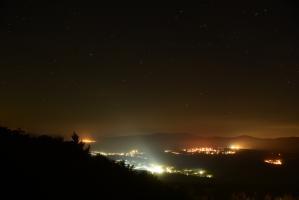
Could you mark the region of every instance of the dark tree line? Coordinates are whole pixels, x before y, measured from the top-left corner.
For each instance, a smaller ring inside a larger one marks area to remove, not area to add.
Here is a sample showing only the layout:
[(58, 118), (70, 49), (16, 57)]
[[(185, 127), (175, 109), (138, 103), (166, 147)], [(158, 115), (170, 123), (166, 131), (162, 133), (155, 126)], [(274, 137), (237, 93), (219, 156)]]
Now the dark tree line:
[[(7, 128), (0, 127), (0, 200), (9, 200), (16, 199), (20, 200), (35, 199), (43, 200), (70, 199), (91, 200), (102, 199), (106, 200), (121, 199), (141, 200), (152, 199), (178, 200), (191, 199), (273, 199), (276, 196), (284, 197), (281, 199), (296, 199), (283, 191), (297, 191), (297, 184), (292, 188), (289, 187), (295, 184), (282, 185), (277, 182), (273, 182), (275, 187), (264, 185), (259, 186), (258, 182), (244, 186), (232, 183), (228, 184), (221, 183), (214, 185), (207, 184), (199, 179), (188, 177), (180, 177), (178, 182), (166, 181), (167, 183), (162, 183), (155, 177), (145, 172), (137, 172), (123, 163), (116, 163), (102, 156), (90, 156), (90, 147), (81, 142), (78, 135), (74, 133), (71, 140), (67, 141), (62, 138), (56, 138), (44, 135), (42, 136), (32, 136), (21, 130), (11, 130)], [(188, 194), (189, 199), (183, 193)]]
[(66, 141), (62, 138), (55, 138), (47, 136), (42, 136), (34, 137), (21, 130), (12, 130), (1, 127), (0, 130), (0, 199), (64, 199), (142, 199), (185, 199), (185, 197), (178, 191), (162, 183), (153, 176), (146, 173), (136, 172), (125, 166), (114, 162), (104, 157), (100, 156), (94, 157), (90, 155), (89, 147), (82, 143), (78, 135), (74, 133), (71, 141)]

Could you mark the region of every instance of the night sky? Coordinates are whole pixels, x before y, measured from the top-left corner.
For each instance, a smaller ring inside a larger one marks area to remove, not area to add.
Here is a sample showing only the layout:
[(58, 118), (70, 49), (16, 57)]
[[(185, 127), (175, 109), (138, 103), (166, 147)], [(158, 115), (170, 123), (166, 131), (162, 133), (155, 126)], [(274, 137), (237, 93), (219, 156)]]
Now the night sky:
[(208, 136), (226, 136), (247, 135), (263, 137), (299, 136), (299, 21), (298, 2), (289, 0), (200, 0), (195, 4), (180, 3), (176, 5), (172, 3), (167, 5), (141, 2), (132, 6), (116, 4), (107, 6), (100, 2), (82, 1), (78, 3), (72, 1), (2, 0), (0, 6), (0, 125), (42, 133), (69, 135), (75, 130), (84, 135), (101, 136), (147, 134), (159, 132), (176, 133), (192, 133)]

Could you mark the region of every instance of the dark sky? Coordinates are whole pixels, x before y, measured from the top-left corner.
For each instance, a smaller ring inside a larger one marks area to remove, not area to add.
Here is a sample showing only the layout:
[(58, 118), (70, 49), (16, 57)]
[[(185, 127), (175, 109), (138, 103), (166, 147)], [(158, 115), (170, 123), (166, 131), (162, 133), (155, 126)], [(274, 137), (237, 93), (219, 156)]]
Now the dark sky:
[(73, 1), (2, 0), (0, 12), (0, 124), (14, 128), (21, 128), (35, 132), (62, 134), (70, 134), (74, 129), (83, 134), (96, 136), (105, 135), (147, 134), (158, 132), (186, 132), (207, 135), (231, 136), (238, 135), (249, 135), (262, 137), (299, 136), (299, 21), (298, 2), (289, 0), (200, 0), (195, 4), (188, 4), (183, 2), (167, 4), (141, 3), (133, 5), (106, 5), (101, 2), (83, 1), (77, 3)]

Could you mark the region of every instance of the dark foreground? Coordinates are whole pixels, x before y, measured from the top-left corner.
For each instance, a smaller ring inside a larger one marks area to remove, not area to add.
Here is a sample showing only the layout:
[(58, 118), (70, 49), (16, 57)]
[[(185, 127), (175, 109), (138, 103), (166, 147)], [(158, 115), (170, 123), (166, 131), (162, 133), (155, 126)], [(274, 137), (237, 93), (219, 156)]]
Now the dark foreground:
[(275, 199), (279, 197), (290, 200), (297, 196), (299, 191), (298, 184), (294, 183), (290, 184), (281, 184), (275, 181), (266, 184), (257, 177), (255, 182), (223, 182), (220, 180), (212, 180), (181, 176), (177, 175), (166, 175), (158, 178), (144, 172), (137, 172), (121, 163), (118, 164), (101, 156), (91, 157), (88, 146), (84, 145), (76, 135), (74, 135), (72, 141), (65, 141), (61, 138), (53, 138), (46, 136), (33, 137), (20, 130), (15, 131), (4, 128), (0, 128), (0, 199), (115, 199), (172, 199), (170, 200), (198, 199)]
[(163, 184), (154, 177), (145, 173), (137, 173), (126, 167), (121, 164), (117, 164), (101, 156), (93, 157), (89, 156), (89, 150), (75, 135), (70, 143), (60, 138), (53, 138), (46, 136), (32, 137), (21, 131), (12, 131), (5, 128), (0, 128), (0, 168), (1, 176), (0, 199), (100, 199), (187, 199), (179, 192)]

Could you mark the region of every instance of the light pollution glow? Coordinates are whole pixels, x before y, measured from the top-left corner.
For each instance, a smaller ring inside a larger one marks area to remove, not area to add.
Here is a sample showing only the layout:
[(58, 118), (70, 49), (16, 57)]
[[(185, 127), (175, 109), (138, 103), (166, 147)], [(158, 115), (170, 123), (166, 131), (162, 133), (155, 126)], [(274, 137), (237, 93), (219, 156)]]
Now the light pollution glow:
[[(145, 154), (136, 149), (135, 149), (128, 152), (112, 153), (93, 151), (90, 153), (94, 156), (99, 155), (109, 157), (117, 162), (124, 162), (128, 166), (132, 166), (136, 170), (146, 171), (152, 174), (160, 175), (165, 174), (180, 174), (188, 176), (195, 176), (207, 178), (213, 178), (214, 176), (210, 173), (209, 173), (204, 169), (177, 169), (174, 167), (161, 164), (151, 161), (151, 159), (147, 158)], [(190, 155), (203, 154), (211, 156), (220, 155), (234, 155), (238, 153), (238, 151), (243, 148), (239, 145), (232, 145), (228, 148), (222, 148), (202, 147), (198, 147), (183, 149), (179, 151), (166, 150), (163, 152), (167, 154), (182, 155)], [(283, 165), (282, 159), (265, 159), (264, 162), (271, 165)]]
[(283, 161), (280, 159), (267, 159), (263, 161), (266, 163), (272, 165), (283, 165)]
[(183, 149), (180, 151), (165, 150), (164, 152), (166, 153), (170, 153), (175, 155), (188, 154), (198, 154), (215, 155), (232, 155), (236, 154), (238, 150), (241, 150), (241, 146), (237, 145), (231, 145), (230, 148), (221, 148), (203, 147), (196, 147), (185, 149)]
[(86, 144), (89, 144), (96, 143), (96, 141), (91, 139), (85, 138), (81, 140), (83, 141), (82, 142)]
[(213, 178), (214, 176), (203, 169), (177, 169), (174, 167), (156, 163), (154, 163), (147, 158), (144, 153), (141, 152), (135, 149), (128, 152), (115, 153), (111, 153), (101, 152), (94, 151), (91, 153), (93, 156), (100, 155), (108, 157), (113, 157), (134, 158), (141, 159), (144, 161), (143, 162), (139, 160), (138, 162), (135, 162), (131, 160), (125, 159), (116, 160), (116, 162), (124, 162), (128, 166), (133, 166), (133, 169), (141, 171), (146, 171), (152, 174), (158, 175), (167, 174), (180, 174), (188, 176), (194, 176), (206, 178)]

